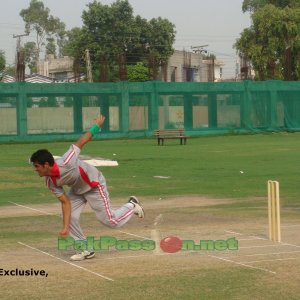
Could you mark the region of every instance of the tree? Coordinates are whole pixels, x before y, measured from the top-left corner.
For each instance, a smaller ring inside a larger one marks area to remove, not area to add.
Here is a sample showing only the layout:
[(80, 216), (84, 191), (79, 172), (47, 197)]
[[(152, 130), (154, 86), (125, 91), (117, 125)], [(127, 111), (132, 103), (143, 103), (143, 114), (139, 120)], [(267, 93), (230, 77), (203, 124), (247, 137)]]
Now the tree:
[(56, 39), (56, 41), (58, 53), (57, 52), (58, 57), (62, 57), (63, 56), (63, 52), (64, 46), (66, 43), (66, 28), (65, 24), (58, 19), (56, 19), (58, 18), (54, 19), (56, 23), (55, 27), (55, 31), (54, 35)]
[(47, 38), (46, 52), (46, 56), (47, 55), (51, 54), (54, 55), (55, 58), (56, 54), (56, 46), (54, 38), (50, 37), (52, 38)]
[(112, 71), (116, 70), (115, 66), (118, 66), (119, 72), (119, 77), (126, 80), (126, 67), (127, 55), (130, 53), (134, 43), (137, 39), (137, 34), (134, 27), (133, 9), (132, 8), (127, 0), (118, 0), (110, 6), (102, 4), (96, 1), (88, 5), (88, 10), (83, 12), (82, 17), (84, 25), (83, 28), (83, 32), (85, 36), (86, 46), (90, 51), (92, 64), (94, 69), (100, 64), (106, 64), (110, 67), (111, 73), (111, 79), (114, 75)]
[(291, 8), (288, 6), (282, 8), (269, 4), (257, 10), (251, 15), (252, 20), (252, 24), (250, 28), (245, 29), (235, 44), (235, 48), (243, 55), (250, 59), (258, 79), (262, 80), (271, 79), (275, 79), (296, 80), (300, 79), (300, 8)]
[(149, 64), (152, 65), (152, 73), (151, 75), (152, 79), (156, 79), (157, 73), (158, 68), (160, 67), (164, 68), (167, 63), (169, 58), (173, 53), (173, 46), (175, 39), (175, 26), (170, 22), (166, 19), (160, 17), (156, 19), (155, 18), (151, 19), (147, 28), (148, 32), (147, 37), (148, 38), (147, 43), (147, 49), (149, 60)]
[(153, 19), (149, 22), (139, 16), (134, 17), (132, 8), (127, 0), (118, 0), (110, 6), (95, 1), (87, 5), (87, 9), (82, 13), (83, 27), (80, 29), (73, 30), (68, 33), (68, 41), (64, 48), (64, 53), (75, 53), (79, 57), (84, 57), (84, 53), (85, 49), (89, 49), (93, 70), (93, 78), (97, 74), (100, 81), (128, 80), (128, 75), (127, 66), (136, 64), (140, 62), (149, 66), (149, 61), (154, 60), (156, 69), (166, 63), (169, 57), (173, 52), (172, 46), (175, 39), (175, 26), (167, 20), (161, 18)]
[(30, 70), (30, 74), (38, 72), (37, 71), (37, 53), (38, 51), (36, 47), (36, 43), (34, 42), (26, 42), (23, 47), (24, 55), (24, 59), (25, 63), (28, 67)]
[(63, 55), (67, 55), (75, 57), (82, 56), (82, 58), (87, 44), (86, 39), (84, 32), (81, 28), (76, 27), (66, 32), (67, 38), (67, 40), (63, 48)]
[(2, 50), (0, 50), (0, 72), (3, 72), (4, 68), (5, 70), (6, 61), (5, 56), (5, 52)]
[(2, 81), (4, 74), (5, 67), (6, 63), (5, 55), (4, 51), (0, 50), (0, 81)]
[(71, 30), (67, 32), (67, 39), (62, 49), (62, 54), (65, 55), (70, 56), (74, 58), (74, 68), (73, 66), (74, 75), (77, 76), (85, 70), (86, 70), (86, 66), (84, 56), (87, 45), (87, 43), (85, 39), (85, 35), (82, 29), (77, 27), (76, 27)]
[(64, 35), (65, 25), (59, 19), (54, 17), (50, 14), (50, 10), (44, 6), (43, 2), (38, 0), (31, 0), (29, 8), (21, 10), (20, 15), (23, 19), (25, 23), (25, 29), (27, 33), (34, 32), (36, 36), (35, 44), (36, 46), (36, 53), (35, 58), (38, 62), (40, 55), (41, 50), (45, 43), (45, 39), (56, 35), (56, 38), (59, 44), (62, 44), (61, 38), (62, 40)]
[(6, 74), (14, 77), (15, 75), (16, 77), (16, 68), (15, 64), (11, 65), (10, 65), (6, 67), (4, 71), (5, 73)]
[(243, 13), (244, 12), (248, 11), (249, 12), (254, 12), (262, 8), (268, 4), (271, 4), (277, 7), (283, 8), (288, 6), (292, 8), (295, 8), (300, 7), (300, 1), (298, 0), (244, 0), (242, 6)]

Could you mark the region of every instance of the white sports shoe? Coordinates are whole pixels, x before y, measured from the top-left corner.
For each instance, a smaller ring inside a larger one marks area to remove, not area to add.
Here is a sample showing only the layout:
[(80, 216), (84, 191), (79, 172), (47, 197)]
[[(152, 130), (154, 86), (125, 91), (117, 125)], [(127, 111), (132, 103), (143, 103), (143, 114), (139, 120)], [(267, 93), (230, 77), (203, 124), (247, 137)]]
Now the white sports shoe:
[(70, 260), (75, 261), (80, 261), (86, 259), (90, 259), (94, 257), (95, 256), (95, 252), (90, 252), (86, 250), (83, 251), (83, 252), (76, 254), (70, 257)]
[(131, 195), (128, 202), (134, 205), (134, 214), (138, 215), (139, 218), (144, 218), (145, 214), (144, 210), (140, 202), (137, 198), (138, 197), (132, 196)]

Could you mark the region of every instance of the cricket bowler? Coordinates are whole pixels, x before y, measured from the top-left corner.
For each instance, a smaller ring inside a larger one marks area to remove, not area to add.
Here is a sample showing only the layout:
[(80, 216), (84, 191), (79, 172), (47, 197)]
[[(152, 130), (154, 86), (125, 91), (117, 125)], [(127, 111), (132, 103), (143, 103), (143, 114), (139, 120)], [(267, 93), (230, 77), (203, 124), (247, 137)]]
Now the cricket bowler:
[[(134, 213), (140, 218), (144, 218), (144, 210), (139, 200), (135, 196), (131, 196), (126, 204), (115, 210), (111, 209), (109, 194), (107, 188), (106, 181), (102, 173), (95, 167), (79, 159), (79, 155), (84, 145), (91, 140), (93, 136), (99, 132), (106, 118), (101, 115), (95, 119), (95, 123), (90, 130), (82, 135), (68, 150), (61, 158), (55, 159), (51, 153), (45, 149), (41, 149), (32, 154), (30, 160), (35, 170), (40, 177), (45, 177), (46, 184), (50, 191), (58, 198), (62, 205), (63, 227), (59, 234), (63, 237), (70, 235), (75, 240), (85, 241), (86, 237), (81, 229), (79, 221), (81, 213), (87, 203), (89, 204), (96, 215), (96, 218), (103, 224), (109, 227), (114, 228), (120, 227), (129, 221)], [(96, 255), (94, 251), (85, 250), (70, 257), (70, 259), (76, 261), (93, 258)], [(63, 186), (69, 186), (69, 193), (65, 193)]]

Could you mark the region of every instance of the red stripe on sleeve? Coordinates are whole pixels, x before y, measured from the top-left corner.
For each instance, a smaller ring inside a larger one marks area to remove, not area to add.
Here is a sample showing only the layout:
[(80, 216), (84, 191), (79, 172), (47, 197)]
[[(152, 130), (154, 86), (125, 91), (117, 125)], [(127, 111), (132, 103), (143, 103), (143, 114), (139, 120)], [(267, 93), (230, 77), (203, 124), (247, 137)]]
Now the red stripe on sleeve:
[(64, 165), (67, 165), (72, 158), (75, 154), (75, 151), (72, 146), (72, 151), (70, 151), (70, 152), (64, 161)]

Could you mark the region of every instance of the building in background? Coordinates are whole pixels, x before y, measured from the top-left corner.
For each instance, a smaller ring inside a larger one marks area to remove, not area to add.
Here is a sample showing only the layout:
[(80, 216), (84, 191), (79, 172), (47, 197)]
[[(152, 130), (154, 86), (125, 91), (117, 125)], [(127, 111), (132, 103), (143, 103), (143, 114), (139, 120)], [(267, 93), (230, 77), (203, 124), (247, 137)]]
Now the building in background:
[(39, 61), (37, 65), (37, 73), (44, 76), (49, 77), (55, 80), (56, 81), (67, 81), (74, 76), (73, 68), (74, 60), (72, 57), (65, 56), (60, 58), (56, 58), (51, 54), (52, 55), (47, 55), (45, 59)]
[[(168, 62), (166, 70), (167, 70), (166, 79), (167, 82), (195, 82), (222, 81), (222, 66), (224, 66), (223, 61), (215, 59), (207, 60), (203, 60), (203, 57), (201, 53), (197, 53), (177, 50), (175, 50), (173, 54), (170, 58)], [(160, 80), (164, 79), (161, 73)]]
[[(34, 74), (29, 75), (25, 75), (25, 82), (36, 83), (59, 83), (70, 82), (68, 83), (82, 82), (85, 80), (85, 76), (84, 74), (80, 75), (80, 77), (79, 78), (71, 77), (65, 80), (59, 80), (49, 77), (34, 73)], [(16, 78), (14, 76), (8, 75), (4, 75), (1, 81), (1, 82), (5, 83), (9, 83), (16, 82)]]
[(206, 81), (212, 82), (216, 82), (223, 81), (223, 76), (222, 78), (223, 72), (223, 66), (225, 65), (223, 61), (217, 59), (211, 58), (213, 59), (207, 59), (203, 60), (203, 68), (202, 68), (204, 73), (203, 77), (207, 76), (207, 80)]
[[(224, 62), (213, 57), (210, 59), (203, 59), (203, 54), (198, 52), (196, 53), (192, 52), (175, 50), (164, 69), (162, 69), (157, 79), (159, 80), (170, 82), (215, 82), (222, 81), (222, 67), (224, 66)], [(55, 58), (54, 55), (48, 55), (45, 59), (39, 61), (38, 64), (37, 74), (25, 75), (25, 82), (40, 83), (74, 82), (81, 82), (86, 80), (86, 76), (82, 74), (75, 75), (73, 70), (74, 66), (74, 58), (66, 56), (61, 58)], [(12, 82), (16, 81), (14, 77), (5, 75), (2, 82)]]
[[(54, 55), (48, 55), (45, 59), (39, 61), (37, 65), (37, 73), (29, 75), (25, 75), (24, 82), (39, 83), (57, 83), (68, 82), (72, 83), (77, 82), (81, 82), (85, 80), (85, 74), (80, 74), (75, 78), (73, 70), (74, 60), (72, 57), (67, 57), (67, 56), (60, 58), (55, 58)], [(17, 81), (15, 77), (8, 75), (4, 75), (2, 81), (8, 83)]]

